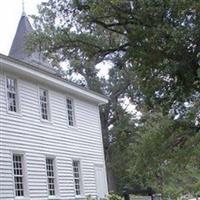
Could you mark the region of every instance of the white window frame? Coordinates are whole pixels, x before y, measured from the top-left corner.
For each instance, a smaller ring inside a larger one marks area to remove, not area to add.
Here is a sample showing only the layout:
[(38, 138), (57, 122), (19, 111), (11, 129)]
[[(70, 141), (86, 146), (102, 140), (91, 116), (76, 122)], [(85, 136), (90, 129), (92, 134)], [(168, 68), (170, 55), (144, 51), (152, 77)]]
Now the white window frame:
[[(5, 78), (5, 84), (6, 98), (7, 108), (6, 108), (8, 113), (17, 114), (21, 113), (20, 112), (20, 106), (19, 101), (20, 103), (19, 96), (19, 92), (18, 83), (18, 79), (15, 77), (11, 75), (6, 75)], [(16, 111), (13, 111), (9, 110), (9, 98), (8, 93), (9, 91), (7, 87), (7, 80), (10, 79), (11, 79), (15, 81), (15, 91), (16, 89), (15, 93), (16, 99), (15, 98), (16, 104)]]
[[(40, 112), (38, 113), (40, 113), (40, 117), (41, 121), (46, 122), (50, 122), (51, 120), (50, 105), (50, 101), (49, 90), (43, 87), (39, 87), (38, 91), (39, 97), (39, 108)], [(41, 100), (40, 96), (41, 92), (41, 90), (48, 92), (47, 93), (47, 103), (46, 101), (47, 105), (47, 119), (45, 119), (42, 117), (42, 113)]]
[[(58, 188), (57, 175), (56, 162), (56, 158), (51, 156), (46, 156), (45, 159), (45, 169), (46, 173), (47, 187), (47, 191), (49, 199), (54, 198), (59, 196)], [(51, 178), (53, 177), (48, 176), (47, 171), (47, 159), (49, 159), (53, 160), (53, 169), (54, 177), (53, 175), (54, 183), (54, 195), (50, 195), (49, 192), (49, 183), (48, 179), (49, 177)]]
[[(73, 177), (74, 187), (75, 197), (79, 198), (80, 197), (84, 197), (84, 189), (83, 184), (82, 169), (82, 164), (80, 159), (72, 159), (72, 167)], [(74, 162), (78, 162), (79, 164), (79, 170), (78, 168), (79, 176), (80, 191), (80, 194), (77, 194), (76, 189), (75, 179), (74, 170)]]
[[(12, 169), (13, 185), (13, 194), (15, 199), (25, 199), (29, 197), (28, 188), (27, 181), (26, 166), (26, 158), (24, 153), (20, 152), (11, 152)], [(22, 171), (23, 185), (23, 194), (24, 192), (23, 196), (16, 196), (15, 180), (14, 167), (13, 157), (14, 155), (18, 155), (21, 156), (22, 167)]]
[[(69, 127), (76, 127), (75, 112), (75, 106), (74, 99), (70, 97), (66, 97), (65, 99), (66, 105), (67, 118), (67, 122)], [(72, 120), (73, 125), (70, 125), (69, 115), (69, 111), (73, 112), (72, 113), (72, 118), (73, 122)], [(68, 108), (68, 104), (67, 101), (70, 100), (71, 102), (72, 109), (69, 110)]]

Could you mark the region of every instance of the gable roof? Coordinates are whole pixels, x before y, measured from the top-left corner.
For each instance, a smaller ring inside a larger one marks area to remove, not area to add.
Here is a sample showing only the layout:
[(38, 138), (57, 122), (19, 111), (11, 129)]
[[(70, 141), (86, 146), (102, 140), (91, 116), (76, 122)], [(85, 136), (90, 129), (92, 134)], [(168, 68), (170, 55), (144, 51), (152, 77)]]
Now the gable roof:
[(15, 36), (9, 53), (9, 56), (22, 61), (30, 63), (40, 64), (46, 67), (52, 68), (51, 67), (47, 60), (41, 52), (37, 51), (31, 53), (27, 51), (26, 46), (27, 38), (30, 33), (33, 32), (33, 29), (29, 21), (27, 16), (23, 13), (19, 22)]

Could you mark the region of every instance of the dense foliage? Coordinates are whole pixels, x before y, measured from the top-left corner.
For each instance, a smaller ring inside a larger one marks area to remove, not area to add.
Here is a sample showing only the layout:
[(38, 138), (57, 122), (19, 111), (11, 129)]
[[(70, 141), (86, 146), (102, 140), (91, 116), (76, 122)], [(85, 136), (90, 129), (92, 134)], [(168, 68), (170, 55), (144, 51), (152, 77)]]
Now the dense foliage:
[[(78, 73), (83, 76), (87, 87), (110, 97), (109, 103), (101, 108), (101, 115), (104, 144), (110, 190), (120, 190), (127, 182), (132, 186), (138, 184), (142, 187), (153, 186), (157, 191), (172, 194), (187, 192), (195, 193), (200, 191), (199, 183), (199, 162), (200, 138), (199, 134), (200, 124), (200, 64), (200, 2), (196, 0), (131, 0), (64, 0), (50, 0), (39, 7), (39, 16), (34, 16), (36, 30), (29, 41), (29, 50), (37, 48), (43, 51), (53, 62), (56, 67), (61, 62), (70, 61), (68, 73)], [(122, 104), (124, 96), (137, 106), (137, 110), (143, 114), (140, 120), (128, 113)], [(98, 76), (99, 68), (107, 67), (101, 62), (110, 63), (108, 78)]]
[(161, 192), (169, 195), (172, 197), (177, 195), (180, 193), (189, 192), (193, 194), (200, 191), (200, 178), (199, 167), (200, 161), (199, 157), (200, 145), (200, 132), (189, 119), (182, 119), (174, 120), (159, 113), (148, 117), (148, 119), (142, 127), (138, 130), (140, 134), (138, 136), (137, 142), (131, 144), (129, 154), (132, 158), (129, 164), (130, 173), (135, 180), (133, 181), (145, 185), (149, 185)]

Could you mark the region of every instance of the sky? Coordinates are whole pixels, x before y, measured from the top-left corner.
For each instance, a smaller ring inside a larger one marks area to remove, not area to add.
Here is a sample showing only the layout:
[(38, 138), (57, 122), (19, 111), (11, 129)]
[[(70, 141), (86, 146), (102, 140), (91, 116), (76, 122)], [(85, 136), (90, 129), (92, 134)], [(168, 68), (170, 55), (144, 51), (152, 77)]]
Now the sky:
[[(0, 3), (0, 49), (0, 53), (5, 54), (3, 55), (8, 55), (17, 27), (18, 23), (22, 14), (22, 0), (1, 0)], [(24, 5), (25, 11), (27, 15), (37, 14), (37, 5), (41, 3), (43, 1), (41, 0), (24, 0)]]

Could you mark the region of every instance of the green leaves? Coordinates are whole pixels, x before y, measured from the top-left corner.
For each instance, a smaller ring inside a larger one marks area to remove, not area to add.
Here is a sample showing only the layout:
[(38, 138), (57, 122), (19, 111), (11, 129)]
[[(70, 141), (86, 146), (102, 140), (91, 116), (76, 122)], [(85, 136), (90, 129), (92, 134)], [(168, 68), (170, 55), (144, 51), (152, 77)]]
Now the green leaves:
[(197, 70), (197, 75), (200, 80), (200, 66)]
[[(196, 186), (199, 182), (200, 178), (198, 171), (199, 171), (199, 157), (198, 153), (200, 146), (200, 140), (199, 131), (187, 120), (175, 120), (171, 119), (167, 116), (162, 116), (162, 114), (152, 114), (146, 122), (144, 126), (138, 129), (138, 135), (137, 143), (133, 143), (130, 147), (129, 151), (130, 153), (130, 157), (133, 157), (129, 165), (130, 167), (131, 177), (136, 175), (140, 177), (139, 183), (148, 186), (154, 186), (154, 189), (166, 195), (170, 195), (172, 198), (172, 194), (177, 195), (177, 196), (184, 192), (194, 193)], [(141, 178), (146, 177), (145, 180)]]

